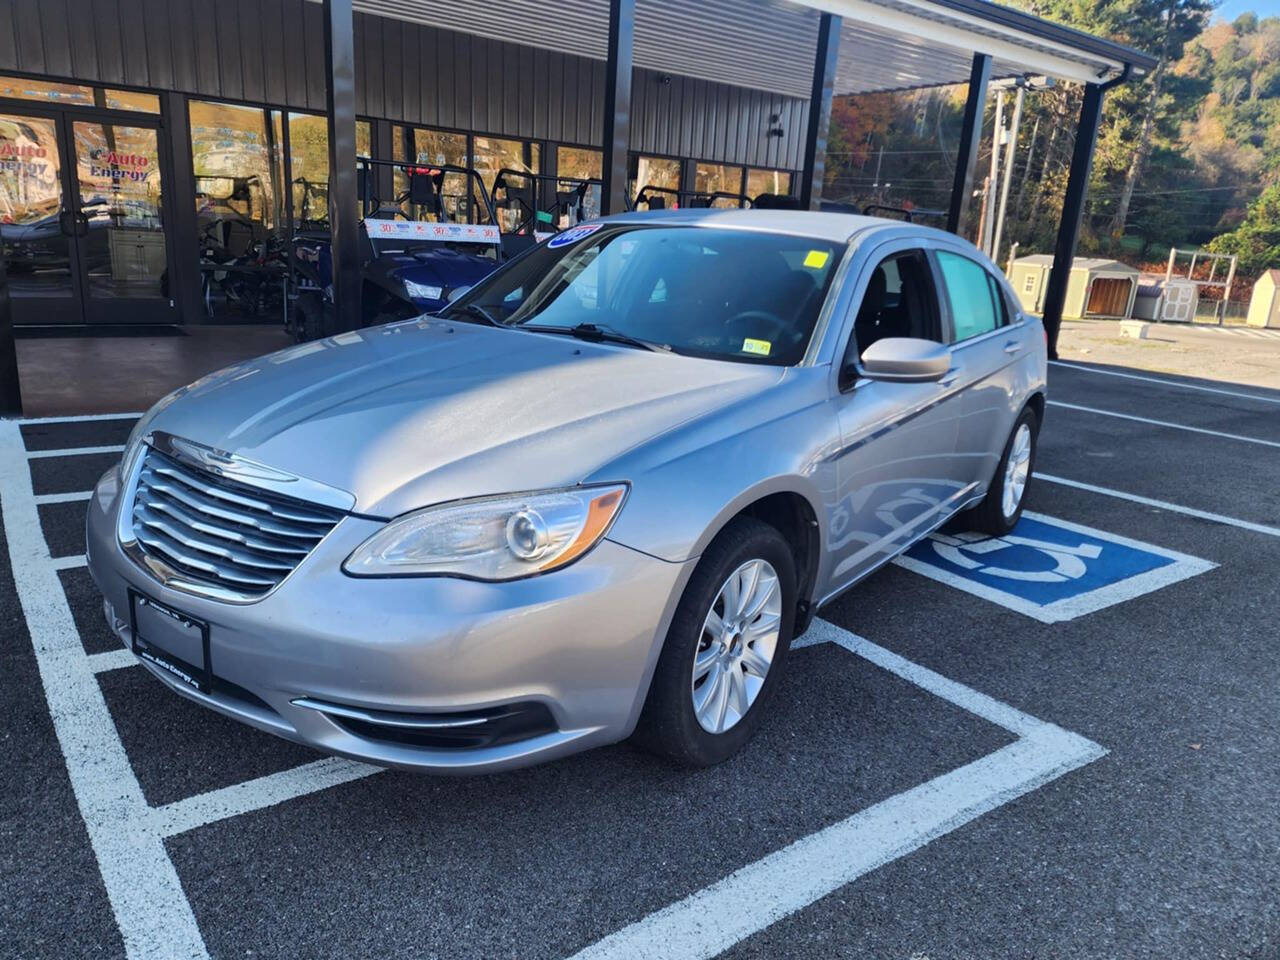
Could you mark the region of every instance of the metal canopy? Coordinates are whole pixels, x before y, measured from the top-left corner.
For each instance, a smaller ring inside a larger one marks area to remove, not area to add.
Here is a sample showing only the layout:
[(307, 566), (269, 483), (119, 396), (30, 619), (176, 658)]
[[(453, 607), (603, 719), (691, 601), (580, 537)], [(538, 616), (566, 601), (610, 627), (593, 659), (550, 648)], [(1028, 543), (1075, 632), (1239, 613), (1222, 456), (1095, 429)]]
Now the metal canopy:
[[(835, 93), (862, 93), (965, 83), (975, 51), (993, 55), (992, 79), (1032, 73), (1079, 82), (1097, 82), (1119, 74), (1127, 63), (1138, 73), (1155, 65), (1150, 58), (1122, 46), (981, 0), (653, 0), (636, 0), (634, 65), (640, 67), (808, 99), (821, 11), (843, 17)], [(609, 0), (488, 0), (482, 6), (463, 0), (354, 0), (355, 10), (602, 60), (606, 59)]]

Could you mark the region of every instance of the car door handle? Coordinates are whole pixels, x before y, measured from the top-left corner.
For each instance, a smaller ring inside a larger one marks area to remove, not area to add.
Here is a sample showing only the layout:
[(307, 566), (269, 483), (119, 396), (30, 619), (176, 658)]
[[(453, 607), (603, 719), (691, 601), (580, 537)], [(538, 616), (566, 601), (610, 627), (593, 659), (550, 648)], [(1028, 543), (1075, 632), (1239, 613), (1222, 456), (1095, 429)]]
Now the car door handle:
[(1010, 340), (1005, 343), (1003, 348), (1006, 353), (1012, 355), (1020, 352), (1022, 345), (1018, 340)]

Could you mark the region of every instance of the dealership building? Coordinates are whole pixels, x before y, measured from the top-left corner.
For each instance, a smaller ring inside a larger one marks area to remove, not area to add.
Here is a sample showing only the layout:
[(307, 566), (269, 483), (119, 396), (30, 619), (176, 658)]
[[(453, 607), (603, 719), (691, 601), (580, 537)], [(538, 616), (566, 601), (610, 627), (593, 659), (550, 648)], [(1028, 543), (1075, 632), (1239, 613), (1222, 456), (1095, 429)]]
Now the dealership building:
[[(1100, 108), (1107, 88), (1154, 66), (1142, 53), (980, 0), (533, 0), (347, 0), (0, 0), (0, 227), (8, 296), (0, 291), (0, 393), (11, 411), (17, 396), (13, 336), (53, 328), (85, 335), (141, 325), (190, 326), (227, 322), (229, 305), (210, 295), (213, 278), (253, 269), (251, 252), (304, 229), (332, 236), (337, 330), (359, 326), (359, 157), (473, 167), (489, 185), (501, 168), (600, 180), (592, 210), (621, 211), (643, 184), (705, 194), (788, 195), (804, 206), (819, 207), (831, 96), (969, 83), (947, 226), (957, 230), (969, 205), (988, 84), (1002, 78), (1046, 76), (1085, 87), (1055, 266), (1067, 265), (1074, 250)], [(1055, 268), (1045, 300), (1046, 322), (1057, 325), (1067, 270)], [(243, 309), (236, 322), (281, 323)], [(214, 248), (243, 254), (233, 264), (209, 256)]]

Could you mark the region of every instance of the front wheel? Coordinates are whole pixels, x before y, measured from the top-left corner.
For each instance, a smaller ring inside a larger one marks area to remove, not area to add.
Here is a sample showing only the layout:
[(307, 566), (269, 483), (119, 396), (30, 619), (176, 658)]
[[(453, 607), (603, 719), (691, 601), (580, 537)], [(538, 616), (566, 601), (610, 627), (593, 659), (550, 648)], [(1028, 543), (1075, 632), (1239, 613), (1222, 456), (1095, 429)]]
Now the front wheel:
[(759, 725), (767, 703), (782, 674), (794, 627), (797, 588), (794, 560), (788, 543), (775, 528), (752, 518), (741, 517), (731, 522), (710, 544), (686, 586), (664, 644), (634, 738), (644, 748), (689, 766), (709, 766), (723, 761), (741, 749)]
[(1022, 514), (1026, 488), (1033, 472), (1039, 421), (1034, 410), (1027, 408), (1022, 411), (1008, 439), (987, 494), (983, 501), (967, 515), (966, 521), (972, 529), (995, 536), (1003, 536), (1013, 530)]

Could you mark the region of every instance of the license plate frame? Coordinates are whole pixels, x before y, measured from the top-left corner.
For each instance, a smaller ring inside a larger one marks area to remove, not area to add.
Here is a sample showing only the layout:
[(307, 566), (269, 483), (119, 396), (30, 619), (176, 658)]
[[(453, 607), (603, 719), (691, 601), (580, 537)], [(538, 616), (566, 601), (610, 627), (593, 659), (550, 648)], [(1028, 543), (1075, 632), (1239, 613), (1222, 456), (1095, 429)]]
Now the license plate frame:
[[(210, 655), (210, 637), (208, 624), (129, 587), (128, 592), (132, 652), (141, 659), (157, 667), (177, 682), (206, 695), (210, 695), (214, 686)], [(157, 614), (171, 618), (179, 629), (198, 631), (201, 664), (191, 663), (140, 635), (138, 620), (139, 604), (148, 607)]]

